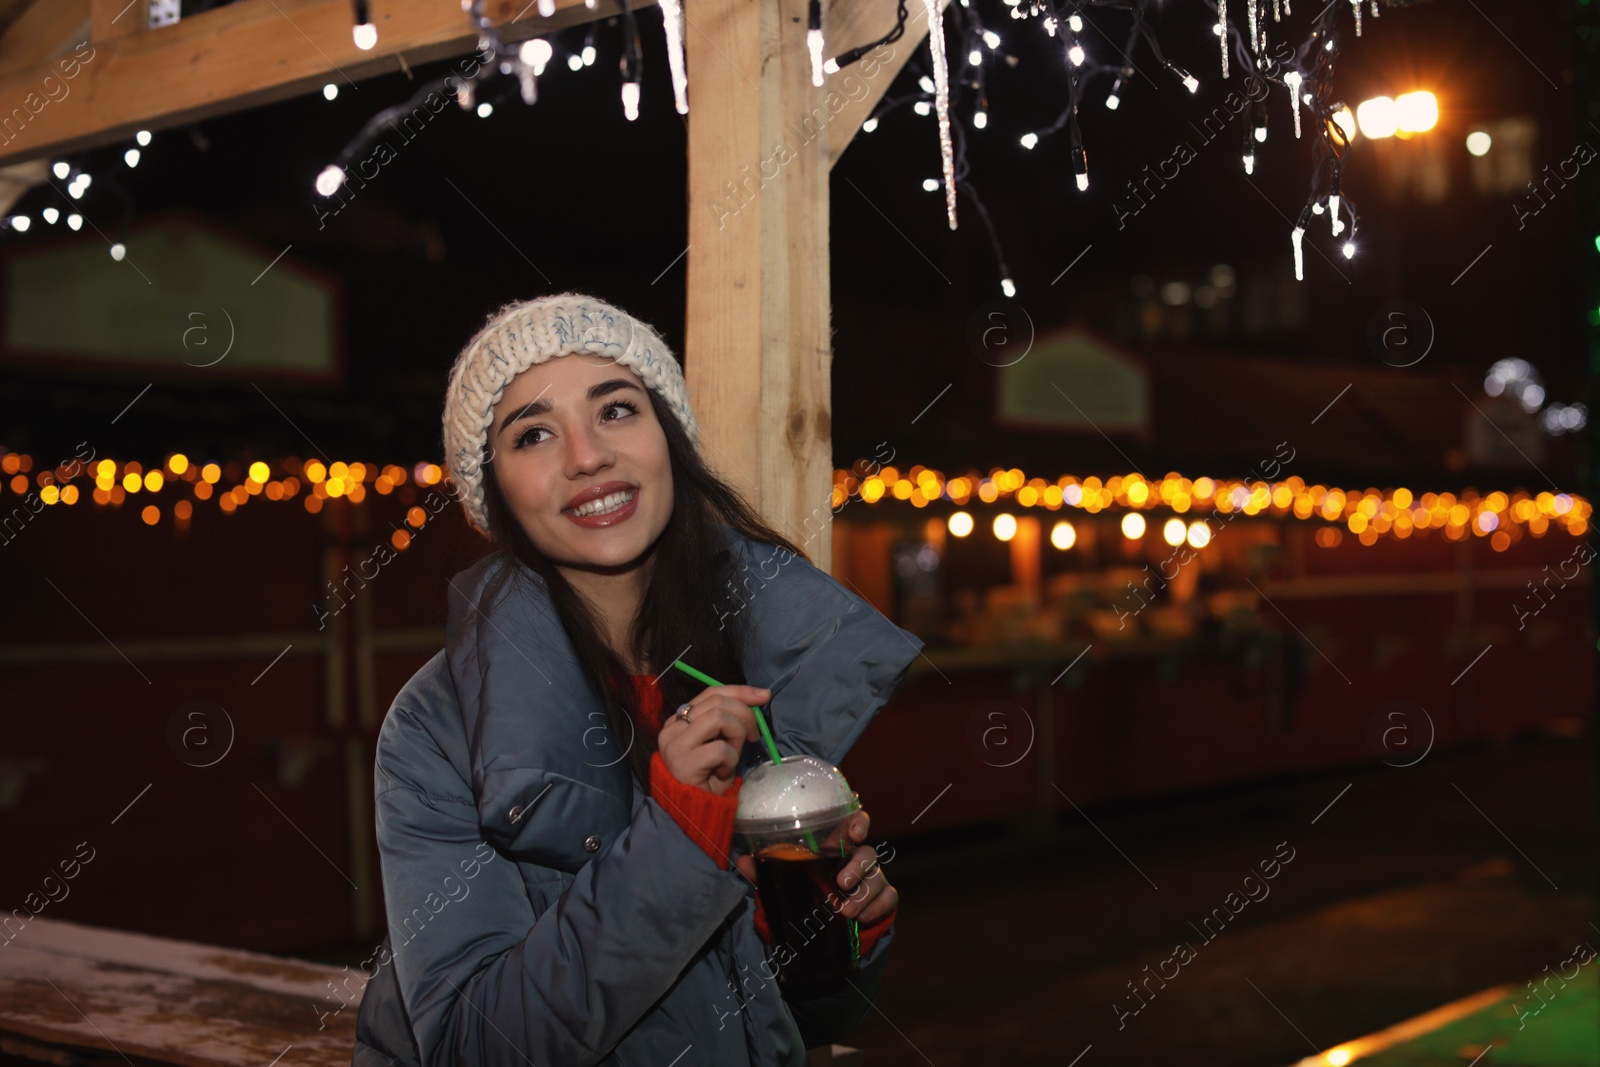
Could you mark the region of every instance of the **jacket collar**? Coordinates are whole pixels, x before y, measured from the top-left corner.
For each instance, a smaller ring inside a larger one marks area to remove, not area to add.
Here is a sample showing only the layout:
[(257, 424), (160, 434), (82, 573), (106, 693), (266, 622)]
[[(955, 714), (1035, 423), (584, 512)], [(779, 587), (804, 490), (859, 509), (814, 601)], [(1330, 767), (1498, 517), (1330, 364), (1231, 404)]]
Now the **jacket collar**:
[[(486, 839), (509, 852), (575, 871), (588, 857), (576, 846), (594, 834), (607, 844), (626, 825), (636, 800), (625, 745), (612, 737), (598, 693), (584, 673), (541, 578), (518, 562), (505, 576), (506, 556), (497, 552), (450, 581), (447, 655), (470, 751), (473, 789)], [(775, 692), (771, 727), (780, 752), (807, 752), (838, 763), (891, 691), (922, 644), (805, 560), (721, 526), (719, 535), (732, 554), (735, 573), (744, 575), (747, 640), (742, 662), (746, 678)], [(834, 635), (846, 615), (868, 630), (852, 639), (849, 653), (856, 654), (861, 636), (880, 649), (856, 670), (807, 654)], [(762, 758), (757, 746), (750, 745), (740, 763), (741, 774)], [(486, 600), (485, 592), (505, 578), (496, 596)], [(582, 834), (565, 825), (574, 819), (584, 824)], [(790, 686), (792, 698), (779, 697), (784, 685)]]

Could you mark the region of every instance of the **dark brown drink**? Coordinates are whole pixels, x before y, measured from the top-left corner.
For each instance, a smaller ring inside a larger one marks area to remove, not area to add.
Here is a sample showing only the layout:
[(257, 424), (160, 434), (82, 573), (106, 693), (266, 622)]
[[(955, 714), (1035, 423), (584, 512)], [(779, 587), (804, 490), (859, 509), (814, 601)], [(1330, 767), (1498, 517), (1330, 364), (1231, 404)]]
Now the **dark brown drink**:
[(780, 953), (779, 984), (791, 988), (811, 986), (855, 972), (859, 966), (859, 935), (857, 921), (838, 914), (833, 908), (846, 903), (846, 893), (838, 887), (837, 877), (848, 861), (847, 855), (818, 855), (801, 845), (778, 843), (766, 847), (756, 854), (757, 887), (775, 948), (786, 945), (788, 952)]

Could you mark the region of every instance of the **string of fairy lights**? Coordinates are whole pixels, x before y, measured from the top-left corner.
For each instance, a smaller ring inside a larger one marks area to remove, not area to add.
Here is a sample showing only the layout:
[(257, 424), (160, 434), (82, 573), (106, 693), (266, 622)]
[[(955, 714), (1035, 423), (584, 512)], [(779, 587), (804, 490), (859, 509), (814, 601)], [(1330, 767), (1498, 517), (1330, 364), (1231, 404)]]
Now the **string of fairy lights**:
[[(1332, 0), (1312, 16), (1297, 45), (1289, 40), (1292, 0), (1243, 0), (1244, 15), (1230, 15), (1227, 0), (1204, 0), (1214, 14), (1221, 81), (1254, 79), (1283, 90), (1245, 103), (1241, 155), (1246, 176), (1252, 174), (1268, 132), (1268, 112), (1280, 94), (1291, 115), (1295, 140), (1310, 141), (1311, 189), (1290, 234), (1296, 279), (1304, 279), (1304, 243), (1315, 216), (1324, 216), (1346, 259), (1355, 256), (1358, 213), (1343, 187), (1345, 165), (1356, 128), (1355, 116), (1334, 91), (1334, 75), (1347, 19), (1356, 38), (1362, 36), (1364, 2), (1373, 18), (1380, 16), (1380, 0)], [(922, 182), (929, 192), (942, 190), (949, 228), (958, 229), (957, 192), (966, 194), (987, 232), (1006, 297), (1017, 295), (999, 236), (968, 175), (966, 126), (977, 132), (989, 127), (988, 65), (1016, 66), (1020, 61), (968, 0), (949, 8), (950, 30), (940, 0), (923, 0), (931, 74), (919, 77), (916, 92), (883, 99), (861, 129), (870, 134), (889, 113), (908, 103), (918, 115), (936, 115), (942, 175)], [(1190, 94), (1198, 93), (1203, 80), (1168, 57), (1150, 23), (1151, 0), (1003, 0), (1011, 20), (1034, 23), (1059, 48), (1066, 82), (1065, 102), (1055, 121), (1018, 139), (1026, 150), (1065, 129), (1075, 186), (1081, 192), (1089, 188), (1089, 162), (1078, 114), (1096, 80), (1112, 81), (1103, 106), (1117, 111), (1137, 72), (1141, 47)], [(484, 10), (484, 0), (462, 0), (484, 60), (470, 77), (445, 76), (425, 84), (409, 100), (376, 114), (316, 178), (315, 189), (325, 197), (334, 196), (345, 182), (348, 166), (394, 118), (410, 113), (430, 95), (451, 87), (461, 109), (492, 113), (492, 103), (478, 100), (483, 84), (499, 75), (513, 78), (526, 105), (537, 101), (537, 83), (556, 48), (541, 36), (509, 45)], [(820, 0), (809, 0), (806, 44), (814, 86), (903, 35), (910, 14), (905, 0), (897, 0), (896, 25), (886, 36), (824, 57), (830, 49)], [(642, 60), (637, 19), (629, 0), (619, 0), (622, 17), (621, 98), (626, 119), (638, 118)], [(682, 0), (661, 0), (676, 111), (688, 114)], [(361, 48), (373, 48), (378, 37), (363, 0), (355, 0), (354, 40)], [(1118, 48), (1102, 22), (1129, 18), (1124, 46)], [(593, 25), (586, 39), (581, 66), (592, 63)], [(541, 17), (555, 15), (555, 0), (536, 0)], [(950, 39), (959, 40), (957, 70), (952, 72)], [(974, 102), (967, 107), (963, 92), (970, 91)], [(1413, 0), (1382, 0), (1391, 6)]]
[[(836, 514), (853, 505), (922, 508), (938, 505), (951, 534), (963, 538), (977, 529), (980, 510), (995, 538), (1009, 541), (1029, 515), (1059, 513), (1048, 538), (1055, 548), (1069, 552), (1078, 539), (1071, 515), (1116, 517), (1124, 538), (1137, 541), (1158, 530), (1168, 544), (1205, 548), (1215, 525), (1240, 517), (1316, 523), (1316, 544), (1334, 548), (1350, 535), (1366, 546), (1386, 537), (1402, 540), (1438, 532), (1451, 541), (1483, 536), (1499, 552), (1523, 539), (1559, 531), (1576, 538), (1586, 534), (1593, 507), (1579, 494), (1516, 491), (1416, 493), (1406, 487), (1357, 489), (1311, 484), (1296, 476), (1277, 480), (1189, 478), (1173, 471), (1158, 479), (1140, 475), (1029, 477), (1015, 467), (949, 474), (917, 464), (905, 471), (864, 462), (833, 472), (830, 505)], [(48, 507), (137, 508), (143, 524), (187, 526), (204, 506), (229, 516), (258, 501), (295, 504), (314, 516), (330, 506), (362, 505), (377, 498), (391, 498), (406, 511), (405, 526), (396, 529), (390, 541), (403, 550), (417, 531), (451, 502), (446, 470), (428, 461), (409, 466), (309, 459), (202, 462), (177, 452), (153, 464), (98, 458), (44, 467), (26, 453), (6, 452), (0, 456), (0, 518), (15, 518), (20, 508), (34, 514)]]

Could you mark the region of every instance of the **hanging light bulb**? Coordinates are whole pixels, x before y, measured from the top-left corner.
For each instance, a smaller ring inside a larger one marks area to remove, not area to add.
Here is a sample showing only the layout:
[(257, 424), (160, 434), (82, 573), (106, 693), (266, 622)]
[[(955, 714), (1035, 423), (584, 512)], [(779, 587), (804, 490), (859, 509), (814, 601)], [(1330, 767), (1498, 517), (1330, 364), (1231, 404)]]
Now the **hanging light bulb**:
[(541, 16), (546, 18), (550, 17), (555, 13), (556, 7), (555, 0), (538, 0), (538, 9)]
[(916, 101), (913, 105), (913, 109), (915, 113), (921, 116), (926, 116), (932, 113), (933, 107), (929, 101)]
[(76, 231), (80, 229), (83, 223), (83, 217), (79, 214), (75, 212), (67, 216), (67, 224), (71, 230)]
[(1227, 31), (1227, 0), (1218, 0), (1218, 16), (1217, 33), (1220, 39), (1221, 61), (1221, 74), (1224, 79), (1229, 79), (1229, 49), (1230, 43)]
[(54, 225), (60, 217), (58, 210), (53, 207), (46, 207), (41, 213), (47, 224)]
[(1309, 219), (1309, 209), (1303, 209), (1291, 235), (1293, 247), (1296, 280), (1303, 280), (1303, 239)]
[(25, 215), (17, 215), (12, 217), (8, 220), (12, 228), (19, 232), (26, 232), (29, 228), (31, 224), (30, 218)]
[(1069, 50), (1069, 58), (1074, 66), (1081, 66), (1085, 60), (1086, 56), (1084, 49), (1080, 45), (1075, 43)]
[(1030, 131), (1021, 136), (1020, 141), (1021, 145), (1027, 149), (1032, 149), (1038, 144), (1038, 137), (1036, 133)]
[(1343, 232), (1344, 225), (1340, 216), (1340, 194), (1334, 190), (1329, 197), (1330, 227), (1332, 236), (1337, 236)]
[(1254, 152), (1246, 152), (1243, 156), (1243, 165), (1247, 175), (1252, 175), (1254, 164)]
[(824, 83), (823, 58), (822, 9), (821, 0), (809, 0), (807, 46), (810, 55), (813, 87), (821, 87)]
[(1058, 27), (1058, 23), (1054, 16), (1048, 16), (1044, 21), (1044, 25), (1048, 36), (1055, 37)]
[(333, 83), (328, 83), (323, 88), (323, 93), (325, 100), (332, 101), (338, 96), (338, 86)]
[(316, 191), (323, 196), (332, 196), (342, 185), (346, 177), (344, 169), (336, 165), (329, 165), (318, 175), (315, 181)]
[(940, 184), (938, 180), (933, 178), (928, 178), (923, 181), (922, 186), (925, 191), (930, 192), (938, 191)]
[(1284, 74), (1283, 79), (1291, 98), (1294, 128), (1296, 140), (1301, 138), (1300, 95), (1299, 88), (1302, 83), (1302, 78), (1298, 70), (1290, 70)]
[[(660, 0), (668, 47), (668, 56), (676, 110), (680, 114), (688, 114), (687, 92), (687, 82), (683, 34), (684, 16), (682, 0)], [(819, 51), (812, 56), (814, 64), (820, 52), (821, 36), (819, 31), (816, 36), (816, 46)], [(814, 85), (822, 85), (821, 75), (814, 70)]]
[(640, 86), (637, 81), (624, 81), (621, 92), (625, 116), (630, 121), (637, 120), (639, 113)]
[(984, 129), (987, 125), (987, 111), (981, 108), (974, 113), (972, 122), (974, 129)]
[(583, 48), (581, 54), (581, 61), (583, 66), (589, 66), (593, 64), (597, 55), (595, 47), (592, 43), (586, 43)]
[(1068, 27), (1075, 33), (1080, 33), (1085, 25), (1080, 15), (1075, 12), (1068, 17)]
[(375, 46), (378, 36), (377, 29), (370, 19), (368, 0), (354, 0), (354, 15), (353, 40), (356, 47), (362, 50), (370, 50)]
[(1069, 133), (1071, 145), (1070, 155), (1078, 189), (1086, 192), (1089, 182), (1085, 150), (1082, 142), (1081, 133), (1074, 115), (1069, 122)]
[(70, 165), (63, 161), (58, 161), (53, 166), (53, 172), (57, 178), (63, 180), (67, 179), (71, 171)]
[(1343, 252), (1346, 258), (1349, 259), (1353, 258), (1356, 250), (1356, 247), (1353, 241), (1347, 241), (1343, 246)]
[(146, 147), (151, 143), (152, 135), (149, 130), (141, 130), (136, 133), (136, 141), (139, 146)]
[(522, 44), (519, 51), (519, 57), (523, 63), (531, 67), (535, 76), (542, 76), (546, 66), (553, 55), (553, 49), (549, 42), (542, 38), (532, 38)]
[(925, 92), (931, 94), (936, 91), (936, 87), (934, 81), (926, 75), (919, 78), (919, 87)]
[(120, 242), (112, 245), (110, 249), (110, 254), (113, 259), (120, 262), (124, 259), (126, 252), (125, 246)]
[(478, 104), (476, 111), (477, 116), (481, 118), (488, 118), (493, 112), (493, 105), (486, 101)]
[(1015, 298), (1017, 290), (1012, 278), (1006, 277), (1001, 280), (1001, 286), (1003, 294), (1008, 298)]
[(982, 62), (982, 55), (981, 50), (975, 48), (968, 54), (968, 61), (970, 66), (980, 66)]
[(932, 59), (940, 147), (948, 225), (953, 232), (957, 227), (956, 194), (953, 145), (950, 128), (949, 99), (949, 76), (941, 0), (924, 0), (928, 29), (928, 45)]
[(993, 50), (998, 50), (1001, 40), (998, 34), (991, 30), (985, 30), (982, 34), (983, 41)]
[(133, 168), (137, 166), (141, 157), (139, 149), (135, 148), (130, 148), (125, 153), (124, 158), (128, 167)]
[(1120, 91), (1129, 72), (1127, 67), (1120, 71), (1111, 89), (1106, 101), (1106, 107), (1111, 110), (1116, 110), (1120, 104)]
[(874, 117), (870, 117), (863, 123), (861, 128), (863, 132), (870, 133), (874, 131), (878, 128), (879, 122), (878, 118)]
[(570, 70), (575, 72), (579, 71), (583, 68), (584, 64), (580, 55), (573, 53), (568, 55), (567, 64)]
[(1165, 67), (1181, 80), (1184, 86), (1191, 94), (1197, 92), (1199, 85), (1198, 79), (1188, 72), (1174, 63), (1168, 62)]

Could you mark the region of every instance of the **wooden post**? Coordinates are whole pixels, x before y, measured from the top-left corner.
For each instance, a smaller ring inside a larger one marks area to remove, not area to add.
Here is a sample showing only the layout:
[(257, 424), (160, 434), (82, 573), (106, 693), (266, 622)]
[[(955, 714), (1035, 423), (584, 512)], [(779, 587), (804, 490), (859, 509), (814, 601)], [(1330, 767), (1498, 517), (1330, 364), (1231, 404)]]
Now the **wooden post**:
[(824, 571), (831, 565), (831, 459), (828, 233), (826, 90), (811, 86), (806, 45), (806, 0), (703, 0), (686, 5), (685, 47), (689, 79), (689, 236), (685, 370), (701, 428), (702, 449), (713, 466)]
[[(820, 569), (831, 570), (831, 356), (828, 175), (833, 163), (928, 30), (925, 16), (914, 10), (903, 38), (813, 86), (810, 77), (806, 0), (691, 0), (686, 6), (685, 48), (689, 79), (689, 233), (685, 371), (701, 429), (702, 447), (711, 465), (742, 491), (773, 526), (797, 542)], [(893, 27), (893, 5), (862, 3), (825, 10), (828, 55), (873, 40)]]

